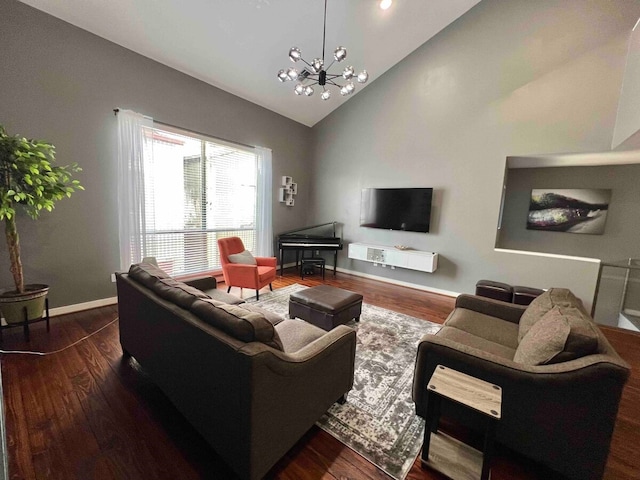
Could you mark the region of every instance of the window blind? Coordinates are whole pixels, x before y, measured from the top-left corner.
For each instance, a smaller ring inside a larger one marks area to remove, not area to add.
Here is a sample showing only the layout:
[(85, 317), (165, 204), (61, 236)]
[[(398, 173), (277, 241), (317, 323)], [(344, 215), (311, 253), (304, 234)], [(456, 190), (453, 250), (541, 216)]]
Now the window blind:
[(160, 267), (172, 275), (192, 274), (220, 268), (217, 238), (239, 235), (248, 250), (254, 251), (256, 243), (257, 155), (252, 149), (236, 146), (171, 127), (155, 125), (144, 129), (144, 200), (145, 216), (143, 257), (154, 256)]

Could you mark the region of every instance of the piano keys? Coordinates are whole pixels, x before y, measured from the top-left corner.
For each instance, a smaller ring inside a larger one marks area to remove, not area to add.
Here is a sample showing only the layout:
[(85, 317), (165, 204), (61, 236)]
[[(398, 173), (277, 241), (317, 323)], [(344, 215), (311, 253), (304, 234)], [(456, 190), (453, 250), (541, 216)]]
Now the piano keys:
[(281, 277), (283, 273), (284, 257), (284, 253), (288, 250), (296, 252), (296, 267), (297, 269), (300, 252), (303, 256), (305, 251), (334, 251), (334, 277), (336, 273), (338, 251), (343, 249), (342, 237), (336, 235), (336, 222), (330, 222), (281, 233), (277, 236), (278, 244), (280, 267), (280, 273)]

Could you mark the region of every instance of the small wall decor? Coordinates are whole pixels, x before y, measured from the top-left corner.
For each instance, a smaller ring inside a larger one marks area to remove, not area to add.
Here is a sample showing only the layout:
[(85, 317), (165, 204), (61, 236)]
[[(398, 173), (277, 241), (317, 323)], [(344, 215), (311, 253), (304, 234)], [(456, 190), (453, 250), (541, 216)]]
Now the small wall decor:
[(532, 189), (527, 224), (527, 229), (536, 230), (555, 231), (584, 234), (603, 234), (611, 196), (611, 189)]
[(279, 202), (283, 203), (287, 206), (295, 206), (295, 201), (294, 196), (298, 193), (297, 185), (290, 176), (282, 176), (281, 186), (282, 186), (279, 190)]

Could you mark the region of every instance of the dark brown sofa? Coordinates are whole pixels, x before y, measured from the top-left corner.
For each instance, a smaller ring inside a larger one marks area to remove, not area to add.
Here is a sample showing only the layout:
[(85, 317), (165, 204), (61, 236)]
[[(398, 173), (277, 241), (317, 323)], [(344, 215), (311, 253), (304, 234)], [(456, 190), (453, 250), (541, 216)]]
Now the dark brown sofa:
[[(622, 391), (630, 373), (629, 367), (618, 355), (585, 311), (581, 302), (566, 289), (549, 289), (526, 307), (472, 295), (460, 295), (456, 302), (456, 307), (437, 334), (424, 336), (418, 347), (414, 377), (413, 396), (417, 414), (425, 418), (427, 406), (426, 386), (436, 366), (441, 364), (500, 386), (503, 390), (502, 419), (497, 423), (496, 437), (499, 442), (543, 464), (569, 478), (583, 480), (602, 479)], [(442, 416), (480, 430), (477, 418), (461, 407), (444, 402)]]
[(117, 274), (120, 341), (124, 352), (134, 357), (178, 409), (222, 458), (243, 479), (258, 480), (286, 453), (335, 401), (342, 399), (353, 385), (355, 349), (355, 331), (345, 325), (328, 332), (300, 320), (284, 319), (246, 304), (231, 305), (232, 296), (210, 289), (208, 294), (171, 278), (151, 264), (132, 265), (128, 274)]

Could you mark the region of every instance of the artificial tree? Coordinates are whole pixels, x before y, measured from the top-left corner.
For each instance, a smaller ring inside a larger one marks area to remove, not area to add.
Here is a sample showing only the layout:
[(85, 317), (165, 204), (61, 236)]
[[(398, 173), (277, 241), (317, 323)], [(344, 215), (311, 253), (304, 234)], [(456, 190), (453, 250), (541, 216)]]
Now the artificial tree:
[(73, 173), (81, 171), (77, 164), (66, 166), (55, 166), (55, 147), (48, 142), (24, 138), (18, 135), (8, 135), (4, 127), (0, 124), (0, 218), (5, 224), (6, 239), (10, 261), (10, 269), (15, 285), (15, 291), (3, 292), (3, 295), (19, 295), (25, 293), (25, 286), (20, 251), (19, 237), (16, 222), (17, 210), (20, 206), (33, 220), (38, 219), (42, 211), (51, 211), (58, 200), (70, 196), (74, 191), (83, 189), (78, 180), (72, 179)]

